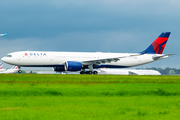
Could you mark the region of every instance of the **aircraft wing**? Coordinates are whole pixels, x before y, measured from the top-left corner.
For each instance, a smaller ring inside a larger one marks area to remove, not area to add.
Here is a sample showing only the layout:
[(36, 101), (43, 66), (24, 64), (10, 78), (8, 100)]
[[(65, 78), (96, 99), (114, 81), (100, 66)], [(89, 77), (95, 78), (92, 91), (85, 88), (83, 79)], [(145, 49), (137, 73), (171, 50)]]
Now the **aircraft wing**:
[(139, 56), (144, 54), (145, 53), (141, 54), (135, 54), (124, 56), (112, 58), (108, 58), (98, 59), (92, 60), (82, 61), (82, 64), (87, 65), (93, 64), (94, 65), (102, 64), (107, 63), (116, 62), (123, 58), (125, 58), (135, 56)]

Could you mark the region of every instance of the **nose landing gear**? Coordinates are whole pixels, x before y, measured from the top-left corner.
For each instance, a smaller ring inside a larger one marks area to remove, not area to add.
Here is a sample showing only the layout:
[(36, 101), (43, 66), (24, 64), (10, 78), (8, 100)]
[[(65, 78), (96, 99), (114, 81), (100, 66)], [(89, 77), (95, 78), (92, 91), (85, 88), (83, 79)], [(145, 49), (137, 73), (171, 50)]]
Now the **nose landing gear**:
[(19, 71), (18, 69), (18, 73), (22, 73), (21, 67), (18, 67)]
[(22, 73), (22, 71), (20, 70), (18, 70), (18, 73)]

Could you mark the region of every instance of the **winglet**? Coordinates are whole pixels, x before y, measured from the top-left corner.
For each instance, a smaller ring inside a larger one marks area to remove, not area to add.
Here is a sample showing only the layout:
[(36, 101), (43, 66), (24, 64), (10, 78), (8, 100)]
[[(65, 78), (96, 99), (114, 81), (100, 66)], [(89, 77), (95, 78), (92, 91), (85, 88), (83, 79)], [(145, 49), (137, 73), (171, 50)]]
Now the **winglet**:
[(161, 33), (157, 39), (145, 50), (139, 53), (143, 54), (145, 53), (148, 54), (162, 54), (165, 47), (168, 39), (170, 35), (170, 32), (165, 32)]

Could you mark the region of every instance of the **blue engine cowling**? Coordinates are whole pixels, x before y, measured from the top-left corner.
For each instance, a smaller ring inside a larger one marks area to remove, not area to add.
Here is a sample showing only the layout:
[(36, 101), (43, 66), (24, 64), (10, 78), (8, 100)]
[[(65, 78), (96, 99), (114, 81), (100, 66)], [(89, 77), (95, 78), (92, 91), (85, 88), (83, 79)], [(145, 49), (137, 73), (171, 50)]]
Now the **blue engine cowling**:
[(66, 71), (80, 71), (82, 68), (82, 63), (80, 62), (71, 61), (67, 61), (66, 63), (65, 61), (65, 66), (64, 67)]

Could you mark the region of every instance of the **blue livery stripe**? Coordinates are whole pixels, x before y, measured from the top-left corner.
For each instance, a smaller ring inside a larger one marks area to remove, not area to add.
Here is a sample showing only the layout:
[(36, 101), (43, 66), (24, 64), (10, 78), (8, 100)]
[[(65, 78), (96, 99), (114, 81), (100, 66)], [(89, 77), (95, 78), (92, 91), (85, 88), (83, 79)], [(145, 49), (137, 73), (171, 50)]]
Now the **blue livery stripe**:
[(162, 44), (160, 44), (159, 48), (160, 48), (158, 53), (160, 54), (161, 50), (163, 45), (166, 44), (167, 41), (163, 42)]
[(162, 34), (158, 37), (167, 37), (168, 38), (171, 32), (165, 32), (161, 33)]

